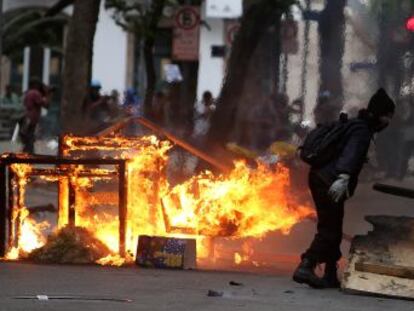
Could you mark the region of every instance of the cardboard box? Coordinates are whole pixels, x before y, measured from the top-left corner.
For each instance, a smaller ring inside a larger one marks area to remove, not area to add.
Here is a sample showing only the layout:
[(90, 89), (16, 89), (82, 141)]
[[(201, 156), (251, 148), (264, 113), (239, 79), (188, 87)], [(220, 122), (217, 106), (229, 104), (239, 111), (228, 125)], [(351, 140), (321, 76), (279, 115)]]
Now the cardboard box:
[(166, 237), (150, 236), (141, 235), (143, 236), (139, 236), (138, 243), (136, 260), (136, 264), (140, 266), (147, 267), (174, 269), (196, 269), (196, 239), (187, 239)]

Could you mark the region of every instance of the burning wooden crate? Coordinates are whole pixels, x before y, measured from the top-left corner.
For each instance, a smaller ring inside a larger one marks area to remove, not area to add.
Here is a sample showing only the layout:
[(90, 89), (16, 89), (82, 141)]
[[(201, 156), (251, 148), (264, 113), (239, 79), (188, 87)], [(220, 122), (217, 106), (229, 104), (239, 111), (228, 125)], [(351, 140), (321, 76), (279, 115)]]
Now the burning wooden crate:
[[(39, 241), (40, 236), (39, 227), (29, 216), (29, 212), (25, 205), (24, 201), (26, 186), (30, 179), (37, 176), (49, 181), (56, 181), (65, 184), (67, 188), (59, 194), (59, 206), (57, 212), (57, 229), (59, 230), (68, 225), (72, 227), (77, 226), (79, 210), (76, 206), (76, 188), (80, 186), (79, 180), (86, 178), (90, 181), (97, 180), (118, 178), (118, 193), (119, 197), (117, 218), (118, 239), (117, 243), (119, 255), (125, 256), (126, 222), (126, 198), (125, 161), (121, 159), (98, 159), (94, 158), (82, 159), (73, 159), (45, 156), (38, 156), (16, 155), (11, 154), (2, 156), (0, 160), (0, 186), (1, 190), (0, 211), (0, 217), (2, 221), (0, 233), (0, 254), (3, 258), (7, 251), (17, 253), (21, 250), (28, 252), (36, 248), (41, 247), (44, 242)], [(116, 170), (97, 168), (86, 168), (99, 165), (116, 166)], [(27, 241), (27, 249), (23, 249), (25, 237), (33, 241)]]
[(371, 294), (402, 298), (414, 299), (414, 218), (406, 217), (380, 216), (367, 216), (366, 220), (373, 225), (374, 229), (364, 236), (356, 236), (352, 242), (347, 269), (345, 271), (342, 286), (345, 291), (352, 293)]

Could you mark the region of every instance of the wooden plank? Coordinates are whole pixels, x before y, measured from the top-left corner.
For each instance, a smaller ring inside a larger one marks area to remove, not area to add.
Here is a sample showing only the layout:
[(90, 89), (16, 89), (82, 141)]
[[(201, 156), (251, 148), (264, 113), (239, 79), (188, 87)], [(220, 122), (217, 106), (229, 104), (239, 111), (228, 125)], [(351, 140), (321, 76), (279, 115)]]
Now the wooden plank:
[(373, 189), (377, 191), (397, 196), (410, 198), (414, 199), (414, 190), (412, 189), (406, 188), (390, 185), (378, 183), (373, 184)]
[(135, 120), (140, 124), (153, 131), (159, 135), (164, 136), (168, 139), (184, 149), (190, 153), (196, 156), (222, 171), (222, 172), (226, 172), (231, 171), (232, 167), (227, 165), (221, 160), (215, 158), (197, 148), (186, 142), (180, 138), (165, 130), (158, 125), (142, 117), (139, 117)]
[(365, 272), (383, 275), (402, 278), (414, 280), (414, 267), (403, 266), (397, 265), (388, 265), (375, 263), (359, 262), (355, 262), (355, 271)]

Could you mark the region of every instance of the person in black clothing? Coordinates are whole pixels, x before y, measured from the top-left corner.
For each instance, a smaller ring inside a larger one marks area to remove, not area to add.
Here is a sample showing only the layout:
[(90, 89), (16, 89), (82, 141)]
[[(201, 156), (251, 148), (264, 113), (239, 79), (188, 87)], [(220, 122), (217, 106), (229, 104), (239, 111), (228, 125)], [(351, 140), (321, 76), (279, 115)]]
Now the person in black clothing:
[[(344, 204), (347, 198), (353, 195), (358, 183), (358, 176), (366, 160), (368, 149), (374, 134), (387, 127), (394, 113), (395, 105), (384, 89), (380, 89), (371, 97), (367, 109), (360, 110), (358, 118), (347, 122), (352, 122), (341, 140), (339, 148), (340, 152), (337, 157), (322, 167), (311, 169), (309, 175), (309, 186), (316, 208), (318, 220), (317, 227), (317, 232), (308, 250), (301, 256), (302, 260), (293, 275), (293, 280), (299, 283), (304, 283), (315, 288), (336, 288), (340, 286), (337, 276), (337, 262), (341, 256), (340, 246), (342, 238), (342, 230), (344, 211)], [(316, 264), (325, 263), (324, 277), (320, 278), (314, 272)]]

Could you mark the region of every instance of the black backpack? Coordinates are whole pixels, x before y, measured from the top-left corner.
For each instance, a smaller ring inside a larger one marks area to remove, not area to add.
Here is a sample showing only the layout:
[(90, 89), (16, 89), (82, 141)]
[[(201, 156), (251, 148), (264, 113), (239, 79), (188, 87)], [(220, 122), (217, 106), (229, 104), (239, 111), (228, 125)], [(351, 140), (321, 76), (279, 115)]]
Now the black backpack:
[(343, 138), (345, 133), (354, 122), (355, 121), (342, 120), (331, 123), (319, 125), (308, 134), (305, 139), (303, 144), (299, 148), (299, 155), (302, 160), (313, 167), (320, 167), (328, 163), (336, 157), (340, 152), (343, 145)]

